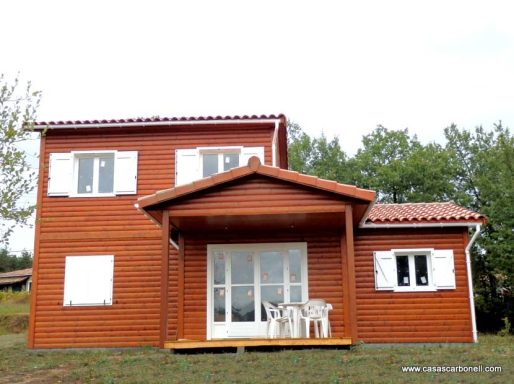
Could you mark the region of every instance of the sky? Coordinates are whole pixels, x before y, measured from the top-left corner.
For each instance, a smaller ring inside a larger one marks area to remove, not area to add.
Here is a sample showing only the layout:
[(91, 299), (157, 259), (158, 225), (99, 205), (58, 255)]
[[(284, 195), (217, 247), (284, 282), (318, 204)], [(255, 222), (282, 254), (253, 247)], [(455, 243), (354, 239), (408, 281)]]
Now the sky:
[[(311, 135), (339, 136), (343, 150), (352, 156), (356, 151), (363, 137), (380, 124), (390, 129), (408, 129), (423, 142), (444, 142), (443, 129), (453, 123), (468, 130), (480, 125), (489, 129), (500, 120), (510, 128), (514, 128), (514, 3), (510, 1), (266, 1), (48, 1), (0, 1), (0, 72), (12, 79), (19, 71), (21, 80), (31, 82), (43, 95), (37, 118), (44, 121), (161, 116), (185, 116), (271, 114), (283, 113)], [(10, 250), (33, 249), (33, 229), (21, 229), (11, 238)], [(37, 168), (37, 139), (24, 144)], [(36, 197), (32, 192), (27, 201)]]

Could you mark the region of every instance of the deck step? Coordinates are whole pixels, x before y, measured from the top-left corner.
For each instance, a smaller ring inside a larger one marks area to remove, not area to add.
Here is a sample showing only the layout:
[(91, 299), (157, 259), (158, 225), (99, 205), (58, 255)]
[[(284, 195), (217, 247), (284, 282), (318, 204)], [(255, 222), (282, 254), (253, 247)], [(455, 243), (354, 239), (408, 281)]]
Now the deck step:
[(169, 349), (194, 349), (205, 348), (244, 347), (286, 346), (344, 346), (352, 344), (351, 338), (296, 338), (294, 339), (289, 338), (285, 339), (227, 339), (205, 340), (181, 340), (164, 342), (164, 348)]

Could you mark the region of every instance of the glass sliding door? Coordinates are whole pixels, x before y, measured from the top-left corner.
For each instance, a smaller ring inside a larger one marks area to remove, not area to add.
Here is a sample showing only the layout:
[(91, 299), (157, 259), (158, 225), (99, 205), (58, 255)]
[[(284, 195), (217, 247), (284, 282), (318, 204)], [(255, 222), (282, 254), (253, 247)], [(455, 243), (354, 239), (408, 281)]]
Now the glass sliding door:
[(266, 244), (208, 245), (208, 317), (208, 338), (249, 337), (265, 337), (266, 323), (266, 314), (262, 305), (262, 301), (268, 301), (274, 304), (285, 302), (302, 302), (308, 300), (307, 273), (307, 250), (306, 243), (276, 243)]

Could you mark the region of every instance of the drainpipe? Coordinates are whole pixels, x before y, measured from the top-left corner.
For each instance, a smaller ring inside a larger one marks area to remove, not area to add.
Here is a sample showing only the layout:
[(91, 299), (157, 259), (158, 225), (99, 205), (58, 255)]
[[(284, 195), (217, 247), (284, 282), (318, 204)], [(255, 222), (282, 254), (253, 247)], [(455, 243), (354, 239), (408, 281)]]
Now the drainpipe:
[(481, 226), (480, 224), (476, 224), (475, 231), (471, 239), (465, 249), (466, 261), (466, 265), (468, 277), (469, 301), (470, 305), (472, 328), (473, 342), (477, 344), (477, 334), (476, 321), (474, 300), (473, 289), (472, 276), (471, 263), (470, 250), (480, 232)]
[(276, 144), (278, 136), (279, 124), (279, 120), (275, 120), (275, 124), (273, 136), (272, 141), (272, 166), (276, 167), (277, 166), (276, 151)]

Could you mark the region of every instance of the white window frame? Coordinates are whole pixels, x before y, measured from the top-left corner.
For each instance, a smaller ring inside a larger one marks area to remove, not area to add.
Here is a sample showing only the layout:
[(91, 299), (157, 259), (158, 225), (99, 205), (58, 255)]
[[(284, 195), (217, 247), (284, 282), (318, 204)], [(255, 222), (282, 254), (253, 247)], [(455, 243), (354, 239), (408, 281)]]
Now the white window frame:
[[(213, 327), (226, 326), (230, 326), (228, 312), (226, 312), (226, 317), (224, 322), (213, 322), (214, 287), (226, 287), (230, 284), (225, 275), (225, 284), (214, 285), (214, 252), (252, 251), (256, 253), (260, 252), (271, 251), (288, 252), (291, 248), (300, 250), (301, 254), (301, 282), (292, 284), (294, 287), (300, 285), (302, 290), (302, 301), (309, 300), (308, 252), (308, 247), (307, 242), (291, 242), (287, 243), (253, 243), (231, 244), (207, 244), (207, 320), (206, 324), (207, 330), (207, 339), (209, 340), (213, 338), (215, 332)], [(263, 284), (260, 280), (260, 258), (256, 255), (254, 270), (254, 288), (256, 286), (254, 299), (256, 303), (261, 301), (260, 287), (273, 284)], [(261, 305), (256, 306), (254, 326), (256, 336), (265, 337), (266, 329), (266, 321), (261, 321)], [(290, 291), (291, 283), (287, 275), (289, 272), (288, 260), (284, 269), (284, 301), (290, 297)], [(229, 273), (230, 266), (227, 262), (225, 265), (226, 273)], [(226, 292), (227, 299), (230, 303), (230, 298), (231, 292)], [(230, 337), (243, 337), (241, 336), (227, 336)], [(224, 310), (229, 311), (227, 307)]]
[[(397, 266), (397, 256), (407, 256), (409, 264), (409, 286), (399, 286), (397, 270), (396, 273), (396, 285), (393, 290), (396, 292), (426, 292), (437, 291), (434, 282), (432, 271), (432, 263), (431, 261), (434, 249), (391, 249), (392, 254), (393, 252), (395, 267)], [(416, 286), (415, 261), (415, 256), (426, 256), (427, 262), (428, 285), (424, 286)]]
[(243, 146), (228, 146), (224, 147), (198, 147), (197, 149), (199, 156), (198, 156), (200, 164), (199, 165), (199, 177), (203, 179), (203, 156), (209, 154), (218, 154), (218, 170), (215, 174), (224, 172), (224, 164), (223, 159), (225, 154), (237, 154), (239, 159), (239, 163), (238, 167), (242, 166), (241, 165), (242, 155)]
[[(112, 197), (116, 196), (115, 190), (116, 164), (116, 150), (100, 150), (96, 151), (71, 151), (73, 167), (72, 189), (69, 197)], [(99, 175), (99, 155), (112, 155), (114, 163), (113, 172), (113, 193), (98, 193)], [(78, 193), (79, 160), (81, 158), (95, 158), (93, 169), (93, 184), (91, 193)]]

